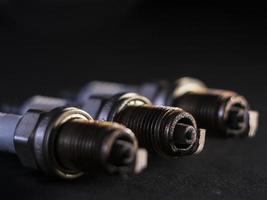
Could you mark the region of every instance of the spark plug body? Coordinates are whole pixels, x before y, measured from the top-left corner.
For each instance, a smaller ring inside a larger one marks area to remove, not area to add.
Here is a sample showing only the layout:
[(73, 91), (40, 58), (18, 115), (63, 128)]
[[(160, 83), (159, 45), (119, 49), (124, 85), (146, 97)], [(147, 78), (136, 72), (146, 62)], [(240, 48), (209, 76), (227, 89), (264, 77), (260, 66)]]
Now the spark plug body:
[(197, 125), (192, 115), (178, 108), (165, 107), (161, 106), (153, 106), (147, 98), (133, 93), (120, 93), (122, 94), (111, 95), (107, 94), (103, 95), (94, 95), (90, 96), (84, 101), (78, 101), (75, 103), (62, 99), (58, 99), (50, 97), (35, 96), (24, 103), (19, 112), (24, 112), (29, 109), (34, 108), (45, 109), (48, 104), (52, 107), (64, 106), (72, 104), (91, 114), (93, 118), (102, 121), (108, 121), (117, 122), (124, 125), (132, 130), (138, 139), (140, 146), (165, 157), (176, 157), (194, 154), (202, 151), (205, 141), (205, 130), (197, 128)]
[(96, 95), (103, 93), (107, 93), (112, 94), (122, 92), (136, 92), (148, 98), (156, 105), (164, 105), (176, 107), (179, 107), (192, 114), (195, 118), (199, 126), (207, 129), (208, 135), (219, 136), (243, 136), (252, 137), (256, 134), (258, 123), (258, 112), (251, 110), (247, 100), (242, 96), (233, 91), (213, 89), (206, 87), (204, 83), (199, 80), (192, 78), (186, 78), (188, 77), (179, 79), (173, 84), (168, 82), (148, 83), (136, 86), (124, 84), (95, 81), (89, 83), (79, 92), (77, 101), (85, 101), (89, 96)]
[(66, 108), (61, 107), (46, 112), (38, 110), (29, 110), (21, 115), (2, 113), (0, 115), (0, 151), (17, 154), (23, 165), (35, 169), (41, 170), (51, 175), (66, 179), (74, 179), (79, 177), (86, 173), (91, 173), (97, 171), (106, 171), (110, 173), (118, 173), (123, 174), (142, 171), (146, 164), (146, 156), (140, 165), (140, 158), (137, 158), (138, 148), (137, 140), (132, 132), (123, 126), (117, 124), (106, 122), (95, 122), (90, 115), (79, 109), (70, 107)]
[(133, 130), (139, 142), (140, 146), (144, 147), (153, 152), (166, 157), (176, 157), (194, 154), (195, 153), (199, 153), (203, 148), (205, 140), (205, 130), (199, 129), (198, 130), (196, 122), (190, 114), (178, 108), (158, 106), (153, 106), (149, 100), (143, 96), (133, 93), (122, 93), (114, 95), (93, 95), (83, 103), (81, 108), (92, 113), (95, 118), (99, 120), (114, 121), (120, 123)]

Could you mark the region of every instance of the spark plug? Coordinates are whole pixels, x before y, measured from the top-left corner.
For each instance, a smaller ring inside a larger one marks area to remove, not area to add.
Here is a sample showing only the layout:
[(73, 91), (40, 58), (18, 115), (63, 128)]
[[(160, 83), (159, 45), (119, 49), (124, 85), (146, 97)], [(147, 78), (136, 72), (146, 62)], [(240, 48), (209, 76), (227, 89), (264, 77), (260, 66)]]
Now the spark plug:
[(207, 129), (208, 136), (215, 136), (226, 137), (230, 136), (253, 137), (256, 133), (258, 125), (258, 112), (251, 110), (248, 102), (244, 97), (235, 92), (226, 90), (210, 89), (201, 81), (193, 78), (186, 77), (178, 79), (174, 84), (165, 81), (154, 83), (147, 83), (140, 85), (132, 85), (95, 81), (91, 82), (81, 89), (78, 95), (77, 101), (84, 102), (89, 96), (98, 95), (102, 93), (107, 94), (115, 94), (121, 92), (136, 92), (148, 98), (156, 105), (164, 105), (176, 107), (180, 107), (194, 116), (199, 126)]
[(127, 128), (116, 123), (102, 122), (94, 121), (90, 115), (84, 111), (73, 107), (59, 107), (49, 111), (33, 110), (29, 110), (21, 115), (16, 114), (0, 113), (0, 151), (16, 154), (24, 166), (40, 170), (50, 175), (66, 179), (75, 179), (85, 174), (100, 171), (106, 171), (110, 173), (128, 174), (133, 172), (138, 173), (145, 168), (147, 160), (145, 150), (140, 151), (134, 134)]
[(157, 154), (167, 157), (172, 157), (172, 158), (194, 154), (201, 152), (205, 142), (205, 130), (197, 128), (197, 124), (192, 115), (178, 108), (158, 106), (153, 106), (147, 98), (134, 93), (120, 93), (122, 94), (110, 95), (94, 95), (87, 98), (86, 101), (77, 102), (73, 102), (69, 100), (51, 97), (35, 96), (31, 98), (20, 107), (17, 110), (22, 113), (32, 108), (45, 109), (48, 107), (56, 107), (61, 106), (74, 105), (91, 114), (93, 118), (102, 121), (110, 121), (119, 123), (124, 125), (132, 130), (136, 136), (141, 147), (143, 147)]

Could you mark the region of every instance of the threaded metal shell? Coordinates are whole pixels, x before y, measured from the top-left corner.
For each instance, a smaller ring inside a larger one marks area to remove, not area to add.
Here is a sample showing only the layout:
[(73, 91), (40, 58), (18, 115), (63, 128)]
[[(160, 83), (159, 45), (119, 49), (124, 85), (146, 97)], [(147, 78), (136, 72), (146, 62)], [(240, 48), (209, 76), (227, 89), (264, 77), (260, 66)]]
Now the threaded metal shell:
[(121, 123), (130, 128), (135, 134), (138, 140), (140, 145), (146, 148), (151, 151), (155, 152), (164, 156), (175, 157), (188, 154), (186, 153), (191, 147), (195, 141), (192, 141), (192, 144), (186, 146), (181, 148), (176, 146), (174, 140), (174, 134), (183, 134), (181, 133), (176, 133), (176, 127), (179, 123), (183, 123), (192, 126), (196, 129), (196, 123), (192, 116), (186, 112), (182, 110), (177, 108), (165, 107), (158, 107), (147, 105), (142, 106), (128, 106), (118, 113), (114, 119), (114, 121)]
[[(249, 107), (247, 101), (241, 96), (229, 91), (215, 90), (207, 90), (206, 92), (198, 93), (190, 92), (176, 98), (171, 105), (180, 107), (193, 115), (198, 123), (199, 126), (207, 129), (209, 135), (218, 135), (222, 136), (229, 135), (238, 135), (242, 134), (247, 131), (249, 122), (248, 115)], [(242, 124), (240, 124), (240, 128), (233, 129), (231, 125), (232, 121), (229, 118), (229, 112), (235, 108), (244, 110), (244, 118)]]
[[(106, 169), (110, 172), (123, 171), (131, 171), (134, 164), (135, 154), (137, 149), (136, 142), (131, 132), (126, 128), (122, 126), (112, 123), (104, 122), (100, 122), (80, 120), (76, 119), (68, 122), (62, 126), (57, 137), (56, 142), (56, 152), (57, 158), (61, 166), (70, 170), (75, 170), (88, 172)], [(114, 145), (118, 140), (124, 142), (129, 149), (128, 155), (122, 155), (127, 157), (120, 158), (127, 161), (127, 163), (120, 165), (113, 161), (111, 157), (112, 149)]]

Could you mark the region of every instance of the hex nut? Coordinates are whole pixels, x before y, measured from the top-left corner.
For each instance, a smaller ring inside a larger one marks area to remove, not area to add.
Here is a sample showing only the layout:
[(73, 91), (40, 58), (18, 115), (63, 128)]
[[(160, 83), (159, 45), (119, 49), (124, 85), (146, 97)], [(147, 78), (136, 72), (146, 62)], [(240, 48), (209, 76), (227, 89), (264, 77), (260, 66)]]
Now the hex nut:
[(14, 139), (14, 144), (16, 152), (19, 158), (23, 165), (29, 167), (37, 169), (38, 167), (35, 158), (34, 152), (32, 149), (34, 134), (36, 128), (39, 120), (41, 116), (41, 111), (34, 110), (30, 110), (24, 114), (17, 127), (15, 132)]

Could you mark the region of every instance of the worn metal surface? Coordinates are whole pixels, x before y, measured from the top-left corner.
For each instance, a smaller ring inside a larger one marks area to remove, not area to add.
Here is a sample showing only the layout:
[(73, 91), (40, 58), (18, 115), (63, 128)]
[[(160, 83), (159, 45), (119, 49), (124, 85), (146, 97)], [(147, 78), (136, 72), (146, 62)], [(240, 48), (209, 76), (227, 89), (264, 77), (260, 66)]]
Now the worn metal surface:
[[(173, 106), (182, 108), (192, 114), (197, 120), (199, 126), (208, 130), (208, 135), (223, 136), (243, 136), (252, 137), (256, 134), (258, 123), (258, 112), (251, 110), (247, 101), (245, 98), (235, 92), (224, 90), (216, 90), (210, 89), (201, 81), (197, 79), (189, 77), (184, 77), (179, 79), (173, 84), (166, 81), (151, 83), (146, 83), (139, 85), (133, 85), (100, 81), (92, 81), (80, 90), (77, 100), (79, 102), (84, 102), (91, 96), (105, 94), (111, 95), (123, 92), (136, 92), (146, 97), (156, 105)], [(239, 123), (236, 125), (230, 125), (234, 123)], [(240, 118), (242, 114), (244, 119)], [(241, 120), (240, 123), (236, 121)]]
[(0, 129), (0, 135), (3, 140), (0, 144), (1, 151), (8, 151), (12, 153), (16, 153), (22, 164), (25, 166), (36, 169), (40, 169), (48, 174), (66, 179), (72, 179), (80, 177), (86, 172), (98, 171), (105, 170), (110, 173), (119, 173), (123, 174), (140, 172), (147, 166), (147, 158), (146, 151), (142, 149), (138, 149), (137, 141), (133, 133), (128, 129), (118, 124), (106, 122), (95, 122), (89, 114), (77, 108), (67, 108), (59, 107), (49, 111), (29, 110), (21, 116), (19, 115), (10, 115), (2, 114), (0, 118), (0, 124), (6, 123), (7, 127)]

